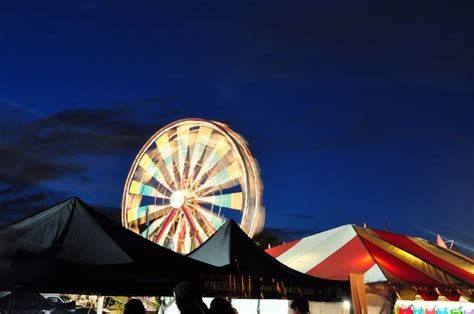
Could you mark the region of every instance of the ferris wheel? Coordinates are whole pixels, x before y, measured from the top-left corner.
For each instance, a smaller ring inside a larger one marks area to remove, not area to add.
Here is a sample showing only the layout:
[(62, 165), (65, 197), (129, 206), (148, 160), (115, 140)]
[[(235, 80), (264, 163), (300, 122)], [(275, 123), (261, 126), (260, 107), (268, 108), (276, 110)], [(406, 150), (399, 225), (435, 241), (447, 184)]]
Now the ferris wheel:
[(224, 124), (200, 119), (184, 119), (172, 123), (162, 128), (148, 140), (137, 155), (126, 180), (122, 201), (122, 225), (148, 239), (182, 254), (186, 254), (208, 239), (230, 217), (240, 222), (240, 227), (251, 237), (263, 227), (264, 219), (264, 209), (261, 204), (261, 183), (258, 167), (243, 138)]

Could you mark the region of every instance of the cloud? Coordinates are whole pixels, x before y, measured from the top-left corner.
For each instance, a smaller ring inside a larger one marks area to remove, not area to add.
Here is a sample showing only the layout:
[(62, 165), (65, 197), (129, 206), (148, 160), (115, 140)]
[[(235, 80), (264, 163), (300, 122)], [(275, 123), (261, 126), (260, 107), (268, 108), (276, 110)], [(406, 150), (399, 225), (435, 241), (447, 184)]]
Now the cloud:
[(45, 201), (57, 200), (52, 193), (36, 191), (29, 191), (32, 193), (26, 193), (26, 194), (14, 197), (10, 196), (9, 198), (4, 200), (0, 200), (0, 207), (2, 212), (0, 216), (0, 226), (6, 225), (24, 218), (29, 215), (32, 215), (40, 210), (45, 208)]
[(0, 156), (3, 156), (0, 160), (0, 181), (9, 186), (0, 190), (0, 194), (6, 194), (17, 193), (31, 186), (44, 181), (57, 179), (73, 173), (80, 173), (85, 167), (73, 163), (59, 162), (45, 154), (21, 145), (13, 145), (9, 147), (0, 147)]
[[(95, 166), (79, 161), (86, 156), (119, 156), (138, 150), (148, 137), (180, 113), (176, 110), (169, 110), (171, 104), (157, 105), (161, 97), (151, 97), (135, 102), (123, 103), (119, 105), (94, 109), (82, 108), (66, 109), (46, 116), (42, 115), (35, 115), (34, 119), (21, 121), (16, 124), (8, 123), (0, 125), (0, 182), (2, 186), (0, 195), (17, 194), (26, 189), (30, 189), (48, 182), (70, 177), (76, 178), (82, 185), (92, 182), (88, 171)], [(165, 100), (170, 101), (170, 97)]]
[[(152, 134), (160, 127), (169, 122), (179, 114), (176, 110), (168, 110), (170, 106), (154, 106), (158, 108), (146, 108), (160, 100), (156, 97), (133, 103), (126, 103), (110, 108), (87, 109), (85, 108), (67, 109), (33, 121), (14, 126), (0, 127), (0, 133), (10, 141), (4, 144), (27, 146), (32, 149), (57, 153), (64, 155), (79, 153), (109, 153), (118, 152), (137, 147), (143, 143), (143, 139)], [(146, 118), (150, 116), (154, 119)]]
[[(35, 214), (53, 206), (73, 196), (39, 187), (31, 187), (31, 188), (18, 195), (8, 197), (8, 199), (0, 200), (0, 207), (1, 211), (0, 220), (0, 227), (19, 221), (27, 217)], [(85, 200), (88, 204), (112, 220), (120, 224), (121, 222), (121, 208), (106, 207), (90, 203)]]
[(64, 110), (33, 123), (29, 132), (30, 137), (24, 138), (29, 144), (40, 143), (48, 145), (48, 149), (53, 149), (68, 152), (83, 152), (106, 153), (118, 152), (141, 146), (146, 138), (150, 136), (161, 127), (183, 114), (172, 105), (166, 104), (160, 105), (159, 101), (168, 101), (173, 98), (150, 97), (139, 101), (123, 103), (110, 108), (87, 109), (83, 108)]
[(22, 196), (8, 200), (0, 201), (0, 207), (5, 210), (9, 210), (8, 209), (21, 207), (23, 205), (30, 205), (33, 203), (37, 203), (43, 201), (47, 199), (47, 195), (42, 193), (36, 193), (34, 194), (29, 194), (25, 196)]
[(150, 130), (143, 125), (126, 117), (130, 110), (100, 109), (68, 109), (52, 115), (44, 119), (37, 121), (29, 126), (28, 135), (21, 138), (22, 144), (44, 147), (51, 151), (70, 154), (73, 153), (109, 153), (122, 151), (136, 145)]

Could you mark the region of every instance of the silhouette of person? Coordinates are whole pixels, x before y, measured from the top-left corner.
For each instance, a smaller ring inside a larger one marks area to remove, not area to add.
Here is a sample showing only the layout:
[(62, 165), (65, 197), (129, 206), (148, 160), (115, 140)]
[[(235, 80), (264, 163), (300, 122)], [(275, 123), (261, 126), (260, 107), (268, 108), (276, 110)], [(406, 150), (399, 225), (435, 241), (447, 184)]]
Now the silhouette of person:
[(309, 304), (307, 300), (303, 298), (298, 298), (294, 299), (290, 306), (293, 312), (291, 313), (296, 314), (309, 314)]
[(133, 299), (129, 299), (125, 305), (124, 312), (124, 314), (145, 314), (146, 312), (143, 303), (138, 299), (137, 299), (131, 298)]
[(212, 301), (210, 305), (210, 313), (215, 314), (237, 314), (236, 310), (232, 307), (231, 303), (225, 299), (220, 297), (215, 297)]
[(207, 307), (202, 300), (201, 294), (198, 288), (189, 282), (181, 282), (175, 286), (173, 292), (176, 302), (176, 304), (181, 314), (207, 314), (208, 312)]

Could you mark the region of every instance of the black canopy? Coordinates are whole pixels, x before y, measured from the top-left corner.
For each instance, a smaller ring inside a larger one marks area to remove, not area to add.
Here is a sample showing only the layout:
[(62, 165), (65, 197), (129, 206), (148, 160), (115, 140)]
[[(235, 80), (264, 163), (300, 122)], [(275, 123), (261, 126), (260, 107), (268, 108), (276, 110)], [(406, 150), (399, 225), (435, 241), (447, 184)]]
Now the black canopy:
[[(39, 313), (42, 311), (50, 311), (54, 309), (54, 306), (45, 298), (40, 294), (36, 292), (33, 292), (22, 289), (16, 289), (14, 298), (15, 300), (13, 308), (14, 312), (27, 313)], [(9, 293), (0, 298), (0, 312), (5, 312), (8, 310), (11, 296)]]
[(229, 220), (208, 240), (192, 252), (188, 256), (196, 260), (208, 263), (215, 266), (223, 267), (229, 275), (234, 276), (226, 283), (219, 283), (218, 276), (211, 277), (205, 284), (205, 288), (211, 295), (212, 292), (226, 294), (226, 289), (231, 290), (236, 296), (245, 295), (260, 297), (287, 297), (304, 296), (310, 300), (329, 301), (337, 300), (348, 294), (349, 286), (348, 281), (338, 281), (316, 278), (296, 271), (279, 262), (263, 250), (241, 230), (235, 221)]
[(40, 213), (0, 230), (0, 289), (9, 290), (16, 285), (44, 292), (90, 293), (108, 295), (171, 295), (175, 284), (183, 280), (199, 280), (202, 273), (213, 273), (219, 271), (216, 267), (196, 261), (159, 246), (124, 228), (98, 212), (77, 198), (72, 198)]

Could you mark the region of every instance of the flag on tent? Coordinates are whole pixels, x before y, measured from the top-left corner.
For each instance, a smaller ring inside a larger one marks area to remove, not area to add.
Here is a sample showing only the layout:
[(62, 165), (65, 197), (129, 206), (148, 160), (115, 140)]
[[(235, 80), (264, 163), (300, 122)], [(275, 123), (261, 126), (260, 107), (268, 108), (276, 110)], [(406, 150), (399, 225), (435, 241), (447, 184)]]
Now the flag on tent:
[(439, 234), (437, 234), (436, 241), (436, 243), (437, 245), (446, 249), (448, 249), (448, 247), (447, 247), (445, 242)]

